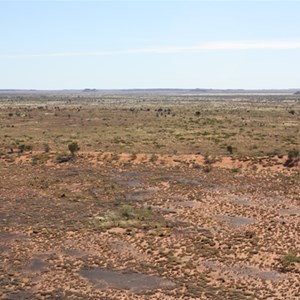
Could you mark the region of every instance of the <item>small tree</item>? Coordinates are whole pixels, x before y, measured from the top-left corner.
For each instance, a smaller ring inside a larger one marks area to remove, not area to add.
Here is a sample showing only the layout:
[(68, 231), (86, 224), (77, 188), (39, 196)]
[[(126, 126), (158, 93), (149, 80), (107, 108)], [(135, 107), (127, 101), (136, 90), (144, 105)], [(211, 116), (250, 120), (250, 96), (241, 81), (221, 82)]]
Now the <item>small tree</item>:
[(69, 151), (70, 151), (72, 156), (74, 156), (76, 152), (77, 152), (81, 149), (80, 148), (77, 143), (78, 142), (73, 142), (69, 144), (68, 147)]

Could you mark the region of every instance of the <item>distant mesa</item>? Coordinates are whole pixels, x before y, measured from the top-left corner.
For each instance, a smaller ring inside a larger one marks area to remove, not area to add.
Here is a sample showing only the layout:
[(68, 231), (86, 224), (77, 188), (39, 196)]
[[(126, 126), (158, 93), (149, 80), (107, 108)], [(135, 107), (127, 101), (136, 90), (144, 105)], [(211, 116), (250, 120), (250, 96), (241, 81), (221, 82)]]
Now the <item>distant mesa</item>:
[(300, 95), (300, 91), (298, 91), (293, 94), (297, 95)]
[(87, 88), (82, 91), (84, 92), (97, 92), (97, 89), (93, 89)]

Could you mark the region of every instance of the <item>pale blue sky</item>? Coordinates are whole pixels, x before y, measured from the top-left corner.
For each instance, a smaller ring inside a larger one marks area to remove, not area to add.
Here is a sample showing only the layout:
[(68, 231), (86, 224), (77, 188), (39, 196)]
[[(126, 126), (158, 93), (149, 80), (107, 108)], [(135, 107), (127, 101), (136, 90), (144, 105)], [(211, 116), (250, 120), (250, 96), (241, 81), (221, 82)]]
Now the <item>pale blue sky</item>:
[(33, 89), (131, 88), (300, 88), (300, 1), (130, 1), (26, 1), (0, 1), (0, 88)]

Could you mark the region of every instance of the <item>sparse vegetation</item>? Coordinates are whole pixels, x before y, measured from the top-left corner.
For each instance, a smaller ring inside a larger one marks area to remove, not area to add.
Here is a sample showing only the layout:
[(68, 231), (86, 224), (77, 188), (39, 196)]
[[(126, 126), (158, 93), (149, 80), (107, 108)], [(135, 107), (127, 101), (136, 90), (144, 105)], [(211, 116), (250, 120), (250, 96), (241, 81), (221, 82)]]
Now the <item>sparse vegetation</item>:
[(45, 153), (49, 153), (50, 152), (50, 148), (49, 144), (46, 143), (42, 146), (44, 146), (44, 151)]
[(287, 167), (293, 167), (297, 165), (300, 159), (300, 154), (299, 150), (295, 149), (293, 149), (288, 152), (288, 157), (284, 164)]
[(206, 173), (207, 173), (211, 172), (212, 168), (212, 166), (211, 165), (207, 165), (203, 167), (203, 171)]
[[(238, 154), (242, 156), (264, 155), (276, 149), (281, 153), (286, 153), (286, 149), (300, 145), (299, 129), (297, 125), (289, 126), (288, 137), (285, 124), (296, 122), (300, 108), (298, 101), (288, 108), (280, 96), (248, 96), (241, 99), (235, 95), (229, 98), (233, 100), (228, 106), (224, 101), (224, 96), (199, 95), (195, 96), (191, 95), (180, 97), (173, 95), (169, 96), (155, 95), (143, 99), (130, 95), (125, 95), (120, 99), (111, 95), (99, 96), (97, 92), (92, 94), (86, 93), (79, 98), (71, 95), (65, 105), (64, 97), (56, 97), (49, 95), (41, 97), (33, 96), (28, 98), (33, 107), (19, 107), (13, 103), (18, 101), (17, 97), (11, 97), (12, 106), (8, 108), (2, 108), (4, 118), (1, 130), (4, 136), (10, 136), (2, 140), (3, 148), (10, 148), (12, 141), (22, 140), (22, 144), (32, 144), (35, 151), (44, 150), (43, 144), (51, 144), (51, 151), (57, 153), (65, 150), (65, 146), (75, 141), (80, 141), (80, 147), (89, 151), (115, 152), (117, 144), (119, 153), (142, 153), (171, 154), (175, 152), (179, 154), (195, 153), (197, 145), (201, 145), (201, 152), (215, 156), (224, 155), (224, 150), (229, 145), (238, 145)], [(284, 96), (287, 102), (296, 101), (297, 96)], [(35, 128), (29, 124), (34, 120), (38, 120), (40, 125)], [(166, 108), (160, 105), (167, 99), (170, 107)], [(21, 118), (23, 126), (19, 126), (15, 118)], [(93, 100), (93, 107), (88, 106), (91, 96)], [(288, 114), (288, 110), (295, 110), (295, 115)], [(160, 117), (159, 122), (155, 116), (157, 112)], [(73, 116), (69, 119), (65, 117), (69, 115)], [(46, 130), (51, 127), (51, 131)], [(7, 116), (11, 113), (12, 117)]]
[(227, 148), (226, 146), (227, 151), (231, 154), (233, 154), (233, 147), (231, 145), (227, 145)]
[[(124, 290), (111, 287), (103, 290), (88, 280), (83, 281), (80, 273), (83, 268), (93, 272), (100, 271), (139, 275), (148, 274), (174, 282), (174, 289), (151, 290), (153, 297), (176, 299), (183, 298), (265, 299), (275, 297), (282, 299), (298, 297), (299, 253), (291, 250), (298, 237), (299, 196), (300, 192), (298, 159), (300, 140), (298, 123), (300, 104), (295, 96), (256, 96), (192, 95), (100, 95), (96, 92), (73, 96), (57, 95), (28, 96), (20, 105), (18, 98), (0, 99), (1, 124), (0, 167), (2, 199), (0, 243), (1, 273), (1, 291), (4, 298), (73, 298), (88, 299), (133, 297), (137, 299), (146, 297), (147, 291)], [(84, 151), (75, 157), (79, 147), (72, 153), (68, 146), (76, 140)], [(19, 145), (32, 145), (32, 151), (20, 155)], [(283, 166), (285, 159), (293, 162), (293, 167), (288, 169)], [(65, 283), (60, 287), (57, 279), (62, 277)], [(231, 150), (228, 146), (233, 146), (233, 156), (227, 157)], [(195, 111), (201, 111), (201, 118), (195, 115)], [(294, 115), (287, 112), (291, 109), (296, 110)]]
[(72, 156), (74, 156), (76, 152), (77, 153), (80, 149), (80, 148), (77, 143), (78, 142), (73, 142), (69, 144), (68, 147), (69, 150)]
[(166, 225), (164, 219), (157, 214), (153, 214), (151, 207), (146, 207), (140, 208), (127, 204), (123, 204), (117, 210), (107, 212), (104, 216), (97, 216), (90, 221), (99, 229), (107, 230), (114, 227), (118, 227), (126, 229), (138, 229), (145, 228), (149, 229), (157, 227), (159, 223), (161, 227)]
[(39, 163), (44, 163), (48, 161), (49, 159), (50, 158), (48, 153), (42, 153), (40, 154), (36, 154), (32, 156), (32, 164), (35, 165)]
[(156, 154), (152, 154), (150, 158), (150, 162), (154, 163), (155, 162), (158, 160), (158, 156)]
[(28, 151), (30, 151), (34, 148), (30, 145), (22, 144), (18, 146), (18, 148), (21, 154), (22, 153)]
[(299, 159), (300, 155), (300, 154), (299, 150), (295, 149), (293, 149), (289, 151), (288, 154), (288, 159), (292, 159), (291, 160), (295, 159)]
[(297, 264), (300, 264), (300, 257), (295, 254), (294, 252), (290, 252), (285, 255), (280, 259), (281, 265), (281, 271), (284, 272), (291, 272), (295, 268)]
[(282, 257), (282, 263), (285, 264), (289, 264), (300, 263), (300, 257), (298, 256), (294, 253), (290, 253), (286, 254), (286, 255)]

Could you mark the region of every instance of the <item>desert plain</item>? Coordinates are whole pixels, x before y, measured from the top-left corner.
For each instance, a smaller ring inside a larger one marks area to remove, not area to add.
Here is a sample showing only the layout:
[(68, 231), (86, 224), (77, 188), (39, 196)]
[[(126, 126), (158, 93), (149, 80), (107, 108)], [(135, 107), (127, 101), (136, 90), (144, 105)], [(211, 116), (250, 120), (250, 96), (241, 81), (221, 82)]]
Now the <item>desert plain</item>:
[(300, 166), (300, 95), (275, 94), (239, 95), (117, 94), (100, 94), (91, 92), (63, 93), (0, 93), (0, 299), (217, 299), (286, 299), (295, 300), (300, 298)]

